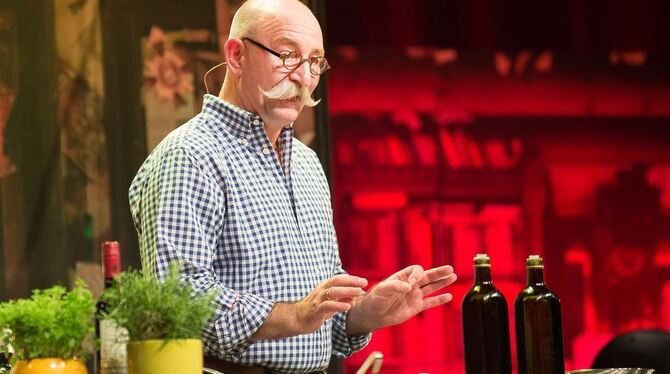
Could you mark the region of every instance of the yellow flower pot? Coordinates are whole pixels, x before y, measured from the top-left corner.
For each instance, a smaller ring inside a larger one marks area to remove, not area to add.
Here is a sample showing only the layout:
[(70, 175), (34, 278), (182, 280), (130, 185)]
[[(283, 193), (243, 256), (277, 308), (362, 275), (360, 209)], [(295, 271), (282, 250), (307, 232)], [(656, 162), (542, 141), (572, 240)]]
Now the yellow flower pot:
[(36, 359), (20, 361), (12, 368), (11, 374), (89, 374), (84, 364), (78, 360), (65, 360), (57, 358), (42, 358), (40, 359)]
[(182, 339), (178, 340), (148, 340), (127, 343), (128, 374), (201, 374), (203, 369), (203, 355), (202, 344), (199, 339)]

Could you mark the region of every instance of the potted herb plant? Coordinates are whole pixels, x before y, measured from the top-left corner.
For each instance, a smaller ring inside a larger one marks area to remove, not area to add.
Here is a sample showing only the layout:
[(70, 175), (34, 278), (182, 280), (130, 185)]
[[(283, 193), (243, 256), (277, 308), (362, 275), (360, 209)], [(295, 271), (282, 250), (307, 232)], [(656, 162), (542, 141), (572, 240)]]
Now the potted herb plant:
[(108, 306), (108, 317), (127, 330), (129, 339), (127, 346), (128, 374), (201, 374), (203, 369), (203, 355), (201, 339), (201, 331), (204, 324), (215, 313), (212, 304), (214, 294), (204, 295), (196, 293), (189, 285), (181, 282), (176, 266), (172, 266), (168, 276), (160, 281), (136, 271), (130, 271), (119, 274), (115, 279), (113, 287), (107, 288), (101, 298)]
[(91, 293), (83, 281), (79, 281), (74, 289), (69, 292), (61, 285), (42, 290), (33, 290), (31, 298), (8, 301), (0, 304), (0, 327), (5, 332), (0, 337), (4, 354), (12, 353), (11, 361), (13, 374), (86, 374), (87, 370), (83, 362), (91, 353), (93, 333), (94, 329), (92, 316), (95, 308), (95, 301)]

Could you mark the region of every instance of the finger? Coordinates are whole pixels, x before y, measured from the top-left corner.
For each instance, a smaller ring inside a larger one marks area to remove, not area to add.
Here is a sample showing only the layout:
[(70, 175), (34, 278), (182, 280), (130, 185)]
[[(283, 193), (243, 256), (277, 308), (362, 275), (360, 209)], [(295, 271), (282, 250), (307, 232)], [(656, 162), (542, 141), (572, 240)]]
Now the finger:
[(449, 293), (445, 293), (436, 296), (423, 299), (423, 310), (425, 310), (436, 307), (437, 306), (445, 304), (449, 302), (453, 299), (453, 295)]
[(397, 279), (402, 281), (415, 282), (423, 277), (423, 268), (419, 265), (411, 265), (393, 274), (389, 279)]
[(378, 284), (372, 291), (379, 296), (387, 297), (396, 294), (405, 294), (412, 290), (412, 288), (408, 282), (400, 280), (394, 279), (388, 279)]
[(444, 278), (428, 284), (422, 287), (421, 286), (422, 295), (426, 296), (435, 292), (455, 282), (457, 278), (457, 274), (453, 273)]
[(404, 281), (406, 281), (411, 273), (414, 265), (412, 265), (398, 271), (390, 276), (388, 279), (396, 279)]
[(333, 313), (337, 313), (347, 311), (351, 309), (351, 305), (347, 303), (337, 301), (329, 300), (330, 301), (325, 301), (319, 304), (315, 311), (317, 313), (321, 315), (325, 315)]
[(427, 284), (445, 278), (454, 272), (453, 266), (448, 265), (444, 265), (444, 266), (433, 268), (424, 272), (424, 275), (419, 284), (422, 287)]
[(355, 298), (345, 298), (337, 300), (340, 302), (347, 303), (353, 306), (357, 299)]
[(327, 280), (323, 283), (325, 287), (343, 286), (344, 287), (366, 287), (368, 283), (367, 279), (347, 274), (339, 274)]
[(338, 287), (331, 287), (326, 290), (327, 299), (333, 300), (352, 299), (356, 297), (362, 296), (364, 293), (363, 289), (359, 287), (342, 287), (336, 286)]
[(411, 272), (408, 278), (408, 283), (409, 281), (410, 286), (414, 287), (424, 276), (424, 268), (419, 265), (413, 265), (412, 268)]

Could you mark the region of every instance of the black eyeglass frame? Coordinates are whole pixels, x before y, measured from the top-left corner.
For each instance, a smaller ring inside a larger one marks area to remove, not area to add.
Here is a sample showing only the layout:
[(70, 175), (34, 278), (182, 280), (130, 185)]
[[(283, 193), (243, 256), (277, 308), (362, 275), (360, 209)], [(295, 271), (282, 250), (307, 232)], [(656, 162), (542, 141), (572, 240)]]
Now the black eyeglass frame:
[[(321, 75), (325, 74), (329, 69), (330, 71), (330, 66), (326, 58), (322, 56), (306, 58), (303, 59), (300, 55), (300, 61), (293, 66), (287, 66), (286, 61), (289, 57), (291, 53), (298, 53), (295, 51), (287, 51), (279, 53), (260, 43), (248, 37), (242, 37), (241, 40), (250, 42), (260, 48), (273, 55), (277, 57), (282, 60), (282, 65), (288, 70), (292, 71), (296, 69), (304, 63), (308, 61), (310, 68), (310, 72), (314, 75)], [(314, 65), (315, 62), (321, 63), (322, 60), (325, 65), (320, 72), (314, 72), (314, 66), (319, 66), (318, 64)]]

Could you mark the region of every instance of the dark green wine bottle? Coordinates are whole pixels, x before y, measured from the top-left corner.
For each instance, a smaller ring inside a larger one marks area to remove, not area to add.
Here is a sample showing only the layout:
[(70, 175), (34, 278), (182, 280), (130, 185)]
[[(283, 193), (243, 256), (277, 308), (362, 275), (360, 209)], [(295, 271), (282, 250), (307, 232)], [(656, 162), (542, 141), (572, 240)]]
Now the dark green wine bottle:
[(515, 303), (516, 335), (518, 359), (518, 374), (564, 374), (564, 358), (560, 299), (544, 284), (543, 269), (543, 259), (537, 255), (530, 255), (526, 261), (527, 275), (527, 287), (518, 294)]
[(489, 257), (485, 254), (477, 254), (474, 259), (474, 285), (465, 296), (462, 303), (462, 313), (465, 356), (465, 368), (466, 374), (511, 374), (511, 360), (508, 315), (507, 303), (503, 295), (494, 286), (492, 282)]

